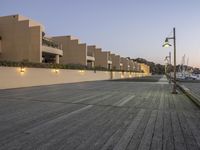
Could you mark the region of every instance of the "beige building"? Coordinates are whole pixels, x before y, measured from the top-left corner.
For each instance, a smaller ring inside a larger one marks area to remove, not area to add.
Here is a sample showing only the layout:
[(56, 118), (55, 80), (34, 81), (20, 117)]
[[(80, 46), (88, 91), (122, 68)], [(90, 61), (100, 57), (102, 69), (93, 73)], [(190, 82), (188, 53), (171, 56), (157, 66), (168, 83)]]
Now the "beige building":
[(63, 56), (62, 45), (45, 36), (44, 27), (42, 24), (20, 15), (12, 15), (10, 16), (6, 16), (0, 17), (0, 60), (15, 61), (21, 61), (38, 62), (59, 63), (59, 57)]
[(95, 67), (95, 54), (96, 46), (94, 45), (91, 45), (87, 46), (87, 66), (91, 68)]
[(10, 16), (6, 16), (0, 17), (0, 60), (15, 61), (25, 61), (41, 63), (41, 62), (46, 63), (78, 64), (90, 67), (88, 68), (98, 67), (102, 67), (108, 69), (112, 69), (128, 71), (139, 71), (143, 70), (146, 74), (150, 72), (149, 66), (135, 62), (129, 58), (120, 57), (119, 55), (112, 54), (108, 51), (102, 51), (101, 48), (96, 48), (96, 46), (92, 45), (87, 46), (85, 43), (79, 43), (79, 40), (70, 36), (56, 36), (54, 37), (46, 36), (44, 26), (40, 23), (23, 16), (19, 15), (12, 15)]
[(102, 51), (102, 49), (100, 48), (96, 48), (95, 51), (95, 67), (102, 67), (108, 69), (112, 69), (112, 60), (110, 52), (106, 51)]
[(125, 71), (129, 71), (130, 70), (129, 59), (124, 57), (121, 57), (121, 62), (123, 65), (123, 70)]
[(143, 63), (140, 63), (141, 71), (142, 71), (147, 74), (151, 73), (150, 72), (150, 67), (147, 65)]
[(130, 71), (134, 71), (134, 61), (131, 59), (129, 59), (129, 61)]
[(111, 54), (112, 64), (112, 68), (116, 70), (122, 70), (123, 68), (123, 64), (121, 63), (121, 59), (120, 55)]
[(78, 64), (90, 67), (90, 68), (94, 67), (95, 58), (94, 54), (95, 48), (95, 46), (88, 46), (84, 43), (79, 43), (79, 40), (70, 36), (55, 36), (57, 37), (52, 37), (53, 40), (58, 42), (62, 44), (63, 54), (63, 56), (60, 60), (61, 63), (64, 64)]

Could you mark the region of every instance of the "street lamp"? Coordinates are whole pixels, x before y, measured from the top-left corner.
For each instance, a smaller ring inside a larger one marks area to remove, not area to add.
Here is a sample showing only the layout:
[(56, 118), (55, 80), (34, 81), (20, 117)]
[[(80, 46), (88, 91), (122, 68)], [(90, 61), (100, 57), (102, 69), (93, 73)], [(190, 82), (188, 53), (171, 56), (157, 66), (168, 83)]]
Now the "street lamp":
[(176, 32), (174, 27), (173, 29), (173, 36), (171, 37), (167, 37), (165, 40), (165, 44), (164, 42), (163, 47), (165, 47), (165, 48), (173, 45), (169, 44), (169, 40), (172, 39), (173, 40), (174, 52), (174, 81), (172, 94), (177, 94), (176, 87)]

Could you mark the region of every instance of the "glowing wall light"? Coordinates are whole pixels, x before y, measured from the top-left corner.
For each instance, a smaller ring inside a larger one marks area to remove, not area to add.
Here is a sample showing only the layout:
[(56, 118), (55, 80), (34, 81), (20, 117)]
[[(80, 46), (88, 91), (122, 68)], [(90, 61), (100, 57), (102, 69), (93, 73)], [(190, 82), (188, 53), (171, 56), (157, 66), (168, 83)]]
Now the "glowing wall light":
[(25, 68), (26, 67), (22, 66), (20, 68), (20, 73), (24, 73), (25, 72)]
[(58, 72), (59, 74), (59, 69), (54, 69), (53, 72), (57, 74)]
[(84, 73), (86, 71), (82, 70), (77, 71), (80, 73)]

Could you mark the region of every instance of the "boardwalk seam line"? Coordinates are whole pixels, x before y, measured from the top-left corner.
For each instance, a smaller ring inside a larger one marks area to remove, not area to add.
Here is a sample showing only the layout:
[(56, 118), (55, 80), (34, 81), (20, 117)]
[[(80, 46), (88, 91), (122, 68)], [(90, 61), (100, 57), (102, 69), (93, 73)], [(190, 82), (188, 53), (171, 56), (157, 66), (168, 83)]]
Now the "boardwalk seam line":
[(138, 126), (141, 120), (144, 115), (145, 111), (144, 109), (143, 109), (139, 111), (137, 115), (129, 126), (128, 128), (117, 144), (113, 149), (114, 150), (125, 150), (127, 147), (130, 141), (130, 140)]

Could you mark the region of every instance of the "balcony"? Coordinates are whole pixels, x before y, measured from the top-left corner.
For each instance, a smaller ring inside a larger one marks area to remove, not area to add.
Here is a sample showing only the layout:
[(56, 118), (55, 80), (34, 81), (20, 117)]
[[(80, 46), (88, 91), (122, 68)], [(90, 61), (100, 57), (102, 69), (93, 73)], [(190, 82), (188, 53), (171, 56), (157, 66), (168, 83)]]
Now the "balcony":
[(95, 61), (94, 53), (95, 52), (91, 50), (87, 50), (87, 60), (90, 61)]
[(112, 59), (109, 51), (108, 53), (108, 64), (112, 64)]
[(57, 48), (58, 49), (62, 49), (62, 45), (56, 42), (49, 38), (45, 37), (43, 37), (42, 40), (42, 45), (44, 45), (50, 47)]
[(42, 40), (42, 51), (48, 53), (54, 54), (62, 56), (62, 54), (63, 56), (62, 45), (56, 42), (49, 38), (45, 37), (43, 37)]
[(112, 61), (108, 60), (107, 62), (108, 64), (112, 64)]

